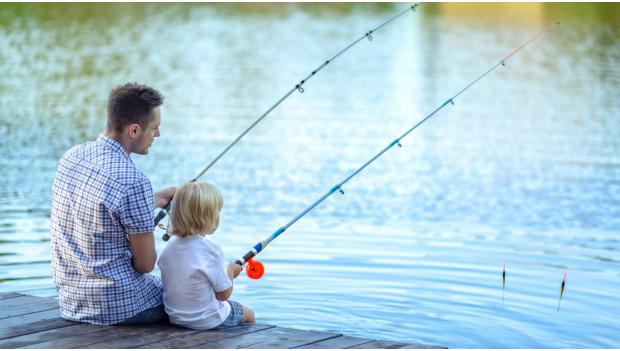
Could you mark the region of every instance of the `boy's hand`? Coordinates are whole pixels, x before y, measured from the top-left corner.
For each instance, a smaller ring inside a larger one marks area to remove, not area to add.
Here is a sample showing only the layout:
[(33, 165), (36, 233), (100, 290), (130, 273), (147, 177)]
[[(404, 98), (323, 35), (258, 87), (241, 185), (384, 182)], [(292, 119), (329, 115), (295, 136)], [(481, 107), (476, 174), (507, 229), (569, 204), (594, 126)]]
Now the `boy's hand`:
[(162, 189), (154, 194), (155, 198), (155, 203), (157, 208), (161, 208), (171, 201), (177, 189), (176, 187), (170, 187)]
[(236, 278), (241, 272), (243, 268), (242, 266), (237, 264), (234, 262), (230, 262), (227, 266), (227, 273), (230, 279), (232, 280)]

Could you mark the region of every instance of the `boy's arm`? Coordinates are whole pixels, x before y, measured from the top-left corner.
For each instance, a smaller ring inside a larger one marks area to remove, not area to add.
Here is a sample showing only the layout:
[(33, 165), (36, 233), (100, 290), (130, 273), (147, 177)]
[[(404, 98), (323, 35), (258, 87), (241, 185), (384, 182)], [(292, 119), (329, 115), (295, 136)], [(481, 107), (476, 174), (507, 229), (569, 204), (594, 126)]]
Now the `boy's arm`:
[[(233, 262), (232, 262), (227, 265), (226, 269), (228, 277), (232, 283), (235, 278), (239, 275), (242, 270), (242, 266), (239, 265)], [(216, 298), (220, 301), (225, 301), (229, 299), (232, 294), (233, 290), (232, 284), (229, 288), (223, 291), (215, 293)]]

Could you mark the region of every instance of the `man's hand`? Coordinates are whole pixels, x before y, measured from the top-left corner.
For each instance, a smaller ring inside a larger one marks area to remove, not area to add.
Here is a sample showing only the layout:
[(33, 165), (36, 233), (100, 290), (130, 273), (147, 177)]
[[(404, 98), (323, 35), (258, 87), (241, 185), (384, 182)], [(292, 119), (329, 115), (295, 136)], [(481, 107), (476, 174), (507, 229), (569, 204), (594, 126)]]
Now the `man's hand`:
[(231, 280), (235, 279), (239, 275), (243, 268), (242, 266), (237, 264), (234, 262), (230, 262), (227, 266), (227, 273), (229, 277)]
[(175, 194), (177, 189), (177, 188), (173, 186), (171, 187), (165, 188), (155, 193), (155, 204), (157, 208), (163, 208), (166, 204), (170, 202)]

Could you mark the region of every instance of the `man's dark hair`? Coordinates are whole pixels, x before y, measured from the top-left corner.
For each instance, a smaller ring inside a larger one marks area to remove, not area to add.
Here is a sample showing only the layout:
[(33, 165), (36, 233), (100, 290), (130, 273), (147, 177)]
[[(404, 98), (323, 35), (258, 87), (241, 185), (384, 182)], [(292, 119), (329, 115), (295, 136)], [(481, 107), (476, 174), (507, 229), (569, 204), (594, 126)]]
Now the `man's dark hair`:
[(108, 116), (107, 129), (111, 131), (121, 132), (128, 125), (134, 123), (138, 123), (144, 130), (151, 118), (151, 113), (152, 109), (163, 104), (164, 96), (153, 88), (135, 83), (128, 83), (117, 87), (112, 90), (109, 96), (107, 110), (108, 108)]

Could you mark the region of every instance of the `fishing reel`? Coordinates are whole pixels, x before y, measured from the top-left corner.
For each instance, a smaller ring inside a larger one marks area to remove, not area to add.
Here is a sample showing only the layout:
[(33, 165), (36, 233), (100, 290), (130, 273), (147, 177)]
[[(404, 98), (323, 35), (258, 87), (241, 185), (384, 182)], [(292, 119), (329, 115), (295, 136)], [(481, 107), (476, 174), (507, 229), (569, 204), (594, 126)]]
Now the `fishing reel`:
[(264, 274), (264, 266), (261, 262), (257, 261), (255, 261), (251, 258), (246, 261), (247, 265), (245, 269), (247, 276), (251, 279), (257, 280), (261, 278)]
[(266, 247), (267, 247), (268, 241), (264, 241), (257, 244), (240, 259), (235, 261), (235, 263), (242, 266), (245, 264), (247, 264), (245, 268), (247, 276), (251, 279), (255, 280), (259, 279), (263, 276), (265, 271), (264, 267), (262, 263), (254, 260), (254, 257)]

